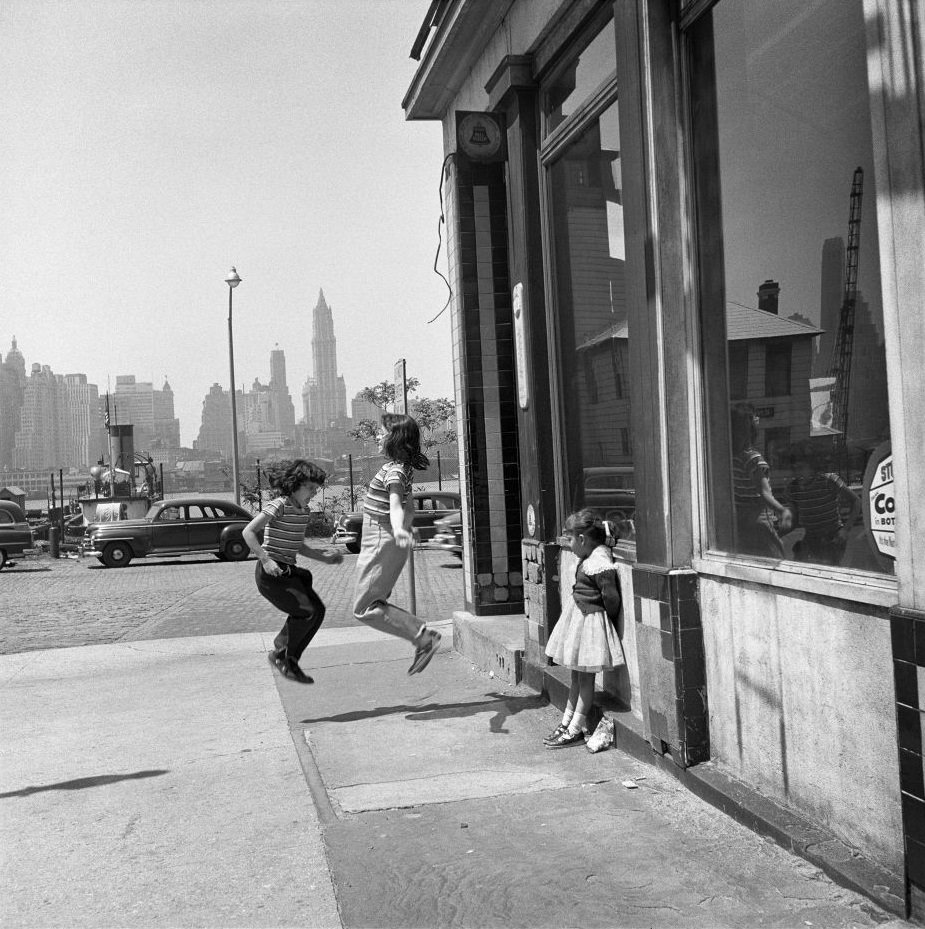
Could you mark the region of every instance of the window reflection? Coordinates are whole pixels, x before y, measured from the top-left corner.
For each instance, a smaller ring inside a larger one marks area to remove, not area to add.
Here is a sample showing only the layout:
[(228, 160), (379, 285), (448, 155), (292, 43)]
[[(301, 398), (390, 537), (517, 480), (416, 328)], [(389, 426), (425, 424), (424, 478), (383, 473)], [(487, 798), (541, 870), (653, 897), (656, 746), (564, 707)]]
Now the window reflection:
[(635, 499), (627, 372), (628, 332), (618, 104), (614, 101), (586, 131), (572, 142), (550, 168), (549, 178), (552, 197), (552, 230), (559, 318), (569, 493), (571, 507), (589, 506), (616, 524), (622, 538), (634, 538)]
[[(706, 342), (726, 323), (726, 375), (708, 374), (708, 391), (726, 391), (728, 421), (721, 402), (710, 402), (715, 541), (744, 554), (761, 554), (845, 567), (884, 570), (884, 561), (875, 557), (862, 524), (859, 496), (867, 460), (889, 435), (884, 340), (862, 0), (782, 0), (770, 6), (763, 0), (723, 0), (692, 29), (693, 83), (701, 217), (719, 217), (721, 230), (701, 227), (701, 299)], [(725, 273), (713, 274), (721, 261)]]
[(615, 73), (616, 60), (614, 28), (612, 22), (595, 37), (579, 56), (571, 60), (545, 87), (543, 95), (543, 108), (546, 119), (545, 131), (550, 132), (578, 110), (608, 78)]

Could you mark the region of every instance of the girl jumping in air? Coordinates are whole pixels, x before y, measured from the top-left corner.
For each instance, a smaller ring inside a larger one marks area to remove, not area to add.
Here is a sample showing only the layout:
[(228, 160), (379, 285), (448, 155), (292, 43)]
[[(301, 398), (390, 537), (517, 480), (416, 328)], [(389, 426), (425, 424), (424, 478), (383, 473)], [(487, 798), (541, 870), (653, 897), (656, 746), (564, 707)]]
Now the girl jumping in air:
[(258, 559), (255, 575), (257, 587), (262, 596), (288, 616), (274, 640), (274, 647), (268, 654), (270, 662), (283, 677), (305, 684), (313, 684), (313, 679), (299, 668), (299, 659), (321, 626), (325, 613), (325, 606), (313, 587), (311, 571), (296, 565), (298, 554), (330, 564), (339, 564), (343, 559), (342, 554), (309, 547), (305, 537), (310, 514), (308, 503), (326, 480), (326, 473), (311, 461), (299, 460), (281, 462), (266, 471), (270, 486), (277, 494), (243, 530), (243, 537)]
[(365, 497), (361, 549), (358, 559), (353, 613), (357, 619), (376, 629), (408, 640), (417, 647), (408, 674), (416, 674), (424, 669), (438, 649), (441, 637), (439, 633), (430, 629), (416, 616), (389, 602), (389, 598), (406, 562), (412, 541), (412, 477), (414, 470), (426, 469), (430, 463), (420, 449), (420, 432), (416, 420), (404, 414), (385, 414), (382, 418), (383, 427), (380, 431), (380, 446), (385, 462), (370, 483)]
[(606, 542), (608, 533), (604, 523), (590, 510), (584, 509), (571, 515), (566, 521), (565, 530), (571, 549), (580, 559), (573, 588), (573, 602), (564, 609), (548, 640), (545, 653), (557, 664), (572, 669), (569, 695), (561, 723), (544, 741), (548, 749), (556, 749), (579, 744), (589, 735), (587, 719), (593, 704), (595, 673), (626, 664), (622, 644), (616, 630), (622, 602), (616, 566)]

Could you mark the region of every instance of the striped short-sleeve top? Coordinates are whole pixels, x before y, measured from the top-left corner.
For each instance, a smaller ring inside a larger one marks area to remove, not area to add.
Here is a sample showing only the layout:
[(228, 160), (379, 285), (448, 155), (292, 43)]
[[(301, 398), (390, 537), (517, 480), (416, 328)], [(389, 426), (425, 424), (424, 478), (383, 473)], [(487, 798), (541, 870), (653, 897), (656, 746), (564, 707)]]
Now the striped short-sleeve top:
[(269, 501), (260, 512), (270, 517), (264, 528), (263, 547), (271, 558), (278, 562), (295, 565), (297, 556), (303, 544), (310, 516), (310, 511), (299, 509), (287, 502), (286, 498), (280, 497)]
[(834, 473), (816, 473), (808, 481), (792, 480), (788, 486), (789, 495), (792, 503), (796, 506), (800, 525), (806, 529), (807, 535), (813, 537), (830, 538), (843, 526), (839, 508), (839, 496), (848, 490), (847, 486), (840, 476)]
[(413, 471), (412, 465), (397, 461), (387, 461), (380, 469), (371, 481), (367, 490), (364, 502), (364, 512), (374, 517), (388, 516), (390, 511), (389, 503), (390, 487), (397, 484), (400, 489), (402, 504), (406, 503), (411, 492)]

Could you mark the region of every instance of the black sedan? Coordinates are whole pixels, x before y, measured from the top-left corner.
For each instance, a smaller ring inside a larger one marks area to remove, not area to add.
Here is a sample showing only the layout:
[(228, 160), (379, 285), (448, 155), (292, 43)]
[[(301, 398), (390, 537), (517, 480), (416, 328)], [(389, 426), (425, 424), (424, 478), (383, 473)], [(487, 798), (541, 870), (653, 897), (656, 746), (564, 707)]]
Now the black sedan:
[(10, 557), (20, 555), (34, 547), (34, 534), (26, 519), (22, 509), (13, 501), (0, 500), (0, 570), (6, 565)]
[(107, 567), (124, 567), (134, 558), (204, 552), (212, 552), (219, 560), (238, 561), (248, 558), (249, 550), (241, 532), (252, 519), (252, 514), (232, 502), (208, 497), (183, 497), (155, 502), (143, 518), (91, 523), (86, 529), (83, 545), (83, 553), (94, 556)]
[[(454, 513), (460, 513), (461, 499), (459, 492), (438, 490), (413, 493), (413, 511), (412, 531), (417, 542), (429, 542), (436, 533), (435, 522)], [(346, 513), (339, 517), (336, 522), (332, 543), (343, 543), (349, 553), (359, 553), (361, 545), (363, 518), (363, 511)]]

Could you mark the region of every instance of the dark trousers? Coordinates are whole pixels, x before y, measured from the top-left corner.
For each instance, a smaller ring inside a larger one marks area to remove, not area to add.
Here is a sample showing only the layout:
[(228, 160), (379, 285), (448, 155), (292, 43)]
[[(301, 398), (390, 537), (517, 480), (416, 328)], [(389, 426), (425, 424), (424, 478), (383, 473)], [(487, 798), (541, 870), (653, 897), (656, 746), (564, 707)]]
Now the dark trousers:
[(257, 587), (262, 596), (287, 615), (286, 621), (274, 640), (274, 645), (278, 652), (297, 662), (321, 626), (325, 615), (325, 607), (312, 585), (312, 573), (306, 569), (292, 565), (285, 565), (286, 573), (278, 577), (267, 574), (258, 561), (255, 574)]

